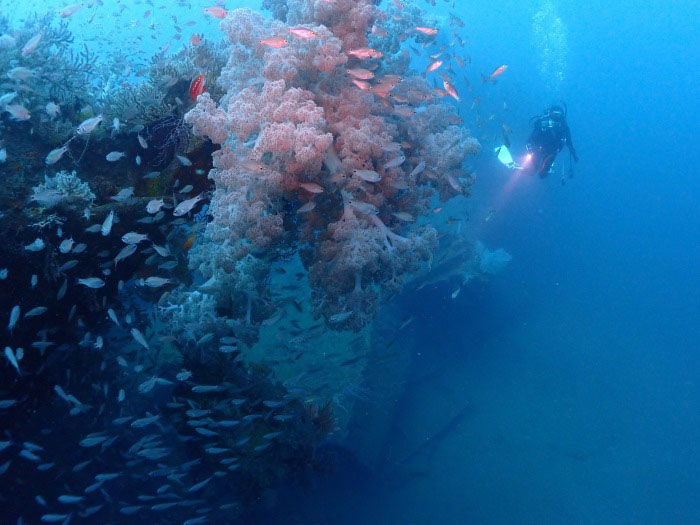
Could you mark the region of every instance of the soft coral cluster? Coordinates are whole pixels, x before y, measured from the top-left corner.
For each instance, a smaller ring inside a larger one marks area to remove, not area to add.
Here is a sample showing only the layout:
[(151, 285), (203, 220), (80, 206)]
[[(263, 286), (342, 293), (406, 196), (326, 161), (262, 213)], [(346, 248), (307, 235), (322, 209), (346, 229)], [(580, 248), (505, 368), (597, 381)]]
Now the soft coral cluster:
[[(304, 27), (315, 32), (315, 37), (311, 39), (304, 39), (292, 36), (288, 31), (289, 27), (278, 21), (266, 19), (259, 14), (247, 9), (236, 9), (222, 22), (221, 27), (226, 33), (231, 46), (230, 58), (219, 79), (219, 84), (230, 93), (239, 91), (242, 87), (266, 81), (285, 80), (289, 86), (306, 83), (306, 79), (299, 79), (299, 75), (306, 75), (312, 78), (317, 77), (319, 73), (332, 73), (337, 66), (347, 63), (348, 57), (343, 51), (343, 42), (338, 38), (325, 26), (310, 24)], [(289, 45), (277, 48), (262, 45), (260, 41), (273, 36), (283, 37), (289, 41)]]
[(334, 0), (330, 2), (326, 0), (265, 0), (265, 4), (272, 10), (276, 17), (292, 25), (314, 23), (329, 28), (335, 36), (341, 39), (346, 49), (353, 49), (366, 46), (368, 29), (375, 20), (384, 20), (384, 13), (375, 6), (373, 0)]
[[(437, 233), (434, 228), (427, 226), (412, 229), (406, 237), (397, 234), (388, 228), (383, 221), (368, 208), (354, 205), (349, 194), (343, 192), (344, 210), (340, 219), (332, 224), (321, 234), (315, 260), (310, 271), (310, 280), (314, 291), (312, 298), (317, 311), (328, 312), (327, 317), (335, 327), (358, 329), (371, 319), (377, 309), (377, 299), (382, 292), (396, 292), (401, 288), (407, 275), (418, 271), (421, 263), (430, 263), (433, 251), (437, 244)], [(352, 313), (347, 318), (343, 313)]]
[(314, 103), (314, 93), (297, 88), (285, 89), (285, 81), (279, 81), (265, 83), (257, 110), (258, 118), (262, 120), (256, 141), (252, 151), (252, 158), (259, 161), (267, 153), (272, 153), (274, 157), (284, 164), (284, 170), (289, 175), (298, 175), (303, 172), (316, 173), (320, 170), (324, 155), (333, 142), (332, 134), (325, 132), (326, 124), (322, 109)]
[[(219, 282), (217, 306), (245, 323), (254, 325), (270, 301), (265, 285), (272, 260), (302, 246), (302, 260), (309, 272), (314, 310), (333, 327), (359, 329), (373, 317), (382, 294), (398, 290), (408, 275), (430, 262), (438, 237), (433, 227), (413, 225), (413, 219), (428, 212), (435, 188), (446, 198), (457, 192), (445, 189), (463, 183), (461, 165), (466, 155), (476, 152), (479, 144), (457, 125), (457, 115), (435, 99), (429, 84), (417, 77), (405, 80), (389, 74), (375, 83), (378, 88), (367, 93), (351, 83), (343, 66), (350, 60), (346, 51), (366, 45), (370, 25), (384, 16), (370, 0), (291, 0), (274, 4), (276, 14), (291, 24), (301, 24), (315, 32), (315, 38), (303, 39), (290, 34), (287, 26), (244, 9), (232, 11), (222, 23), (231, 44), (231, 57), (218, 82), (227, 92), (218, 104), (205, 93), (186, 118), (196, 132), (223, 146), (215, 155), (211, 177), (217, 185), (210, 206), (212, 218), (202, 238), (190, 253), (190, 266), (199, 270), (203, 278)], [(277, 49), (263, 45), (260, 40), (273, 36), (285, 36), (290, 44)], [(303, 214), (297, 211), (303, 202), (309, 203)]]
[(381, 159), (392, 144), (396, 145), (394, 139), (398, 134), (397, 127), (381, 116), (373, 114), (374, 106), (373, 95), (364, 93), (360, 90), (347, 87), (337, 96), (324, 96), (326, 115), (331, 123), (330, 128), (335, 137), (335, 148), (343, 164), (345, 170), (372, 168), (372, 159)]
[(318, 73), (332, 73), (337, 66), (347, 63), (347, 57), (342, 51), (342, 42), (337, 38), (326, 27), (311, 25), (305, 28), (315, 32), (316, 36), (312, 39), (300, 39), (288, 36), (292, 40), (291, 45), (280, 48), (269, 48), (264, 53), (264, 66), (262, 70), (263, 76), (269, 80), (283, 79), (291, 83), (302, 73), (311, 77), (316, 77)]
[(334, 35), (341, 39), (346, 49), (354, 49), (367, 46), (367, 33), (372, 21), (382, 17), (382, 12), (369, 0), (337, 0), (330, 2), (316, 0), (315, 20), (331, 29)]

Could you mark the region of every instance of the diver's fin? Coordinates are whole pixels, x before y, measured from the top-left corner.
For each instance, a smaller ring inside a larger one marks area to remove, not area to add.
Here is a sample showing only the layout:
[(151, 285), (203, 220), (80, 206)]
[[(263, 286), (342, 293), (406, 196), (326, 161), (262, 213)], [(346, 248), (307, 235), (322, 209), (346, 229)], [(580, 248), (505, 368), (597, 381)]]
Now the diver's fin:
[(496, 154), (499, 161), (504, 165), (510, 169), (514, 170), (523, 169), (521, 166), (514, 162), (509, 150), (506, 145), (502, 145), (495, 148), (494, 151)]

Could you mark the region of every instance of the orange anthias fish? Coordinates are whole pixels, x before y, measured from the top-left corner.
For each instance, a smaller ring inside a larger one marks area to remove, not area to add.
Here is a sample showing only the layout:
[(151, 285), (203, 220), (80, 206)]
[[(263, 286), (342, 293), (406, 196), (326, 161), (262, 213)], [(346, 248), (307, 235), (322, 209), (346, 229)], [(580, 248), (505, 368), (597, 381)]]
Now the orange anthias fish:
[(189, 91), (190, 96), (194, 102), (197, 102), (197, 98), (205, 91), (206, 87), (205, 85), (206, 81), (204, 73), (200, 73), (192, 82)]
[(369, 91), (382, 98), (386, 98), (389, 96), (389, 92), (397, 85), (401, 82), (402, 78), (394, 75), (387, 75), (381, 79), (378, 84), (371, 87)]
[(415, 29), (420, 32), (424, 34), (432, 36), (438, 34), (439, 30), (437, 29), (425, 27), (416, 27)]
[(366, 69), (358, 68), (353, 68), (351, 69), (347, 69), (346, 72), (353, 77), (360, 80), (368, 80), (372, 79), (376, 75), (370, 71)]
[(436, 60), (435, 62), (431, 63), (428, 67), (425, 72), (427, 73), (432, 72), (436, 70), (440, 67), (442, 66), (443, 62), (442, 60)]
[(309, 29), (301, 27), (295, 28), (289, 28), (289, 33), (297, 37), (304, 39), (311, 39), (316, 37), (317, 33)]
[(28, 56), (36, 50), (40, 43), (43, 37), (43, 30), (34, 36), (26, 43), (21, 52), (22, 56)]
[(508, 66), (506, 65), (501, 65), (501, 66), (494, 70), (489, 77), (490, 80), (492, 80), (496, 77), (500, 75), (506, 70)]
[(299, 186), (305, 190), (311, 193), (318, 194), (316, 193), (321, 193), (325, 190), (319, 184), (311, 182), (303, 182), (305, 183), (300, 183)]
[(282, 37), (277, 36), (268, 38), (259, 40), (259, 44), (270, 47), (275, 48), (279, 48), (286, 47), (289, 43), (289, 41)]
[(243, 169), (249, 172), (253, 173), (257, 172), (260, 173), (265, 171), (265, 166), (262, 164), (254, 160), (248, 160), (242, 163)]
[(187, 252), (191, 249), (194, 244), (196, 240), (196, 234), (193, 234), (195, 235), (191, 235), (188, 239), (187, 238), (183, 244), (183, 252)]
[(76, 4), (70, 5), (61, 10), (57, 15), (61, 18), (66, 18), (71, 16), (83, 7), (84, 3), (80, 3)]
[(417, 114), (417, 111), (413, 108), (409, 106), (398, 106), (393, 109), (395, 115), (404, 118), (410, 118)]
[(301, 206), (296, 212), (297, 213), (306, 213), (312, 211), (315, 207), (315, 202), (313, 201), (308, 201), (308, 202)]
[(228, 13), (225, 9), (221, 7), (216, 6), (214, 7), (209, 7), (204, 9), (205, 14), (208, 14), (216, 18), (222, 19), (226, 17)]
[(358, 58), (370, 58), (377, 59), (383, 57), (383, 52), (379, 51), (372, 48), (357, 48), (359, 49), (354, 49), (347, 52), (348, 55), (357, 57)]
[(368, 82), (356, 79), (351, 79), (351, 82), (356, 86), (361, 89), (361, 90), (366, 91), (370, 90), (373, 87)]
[(193, 34), (190, 38), (190, 44), (193, 46), (197, 46), (201, 44), (203, 40), (202, 39), (199, 35), (195, 34)]
[(379, 80), (380, 84), (383, 84), (390, 85), (393, 87), (399, 84), (403, 79), (402, 77), (395, 75), (386, 75)]
[(447, 80), (443, 80), (443, 85), (447, 94), (448, 94), (455, 99), (455, 100), (460, 101), (460, 99), (456, 90), (452, 84)]

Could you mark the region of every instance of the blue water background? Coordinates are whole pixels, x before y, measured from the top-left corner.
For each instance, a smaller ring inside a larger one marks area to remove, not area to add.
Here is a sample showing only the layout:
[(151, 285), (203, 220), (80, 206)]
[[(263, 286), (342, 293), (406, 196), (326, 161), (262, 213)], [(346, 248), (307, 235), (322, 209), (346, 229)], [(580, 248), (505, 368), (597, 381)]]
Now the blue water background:
[(497, 204), (493, 218), (479, 228), (486, 245), (505, 246), (515, 257), (509, 269), (486, 287), (476, 286), (451, 303), (446, 294), (419, 308), (426, 318), (419, 343), (426, 363), (449, 359), (449, 369), (405, 398), (406, 428), (428, 437), (435, 428), (434, 410), (443, 406), (445, 422), (462, 402), (472, 403), (474, 412), (432, 456), (428, 478), (418, 478), (395, 492), (384, 518), (394, 511), (406, 522), (491, 523), (692, 523), (700, 519), (698, 500), (700, 373), (700, 274), (697, 268), (700, 240), (697, 127), (698, 116), (698, 6), (692, 2), (594, 3), (561, 2), (557, 8), (568, 29), (570, 54), (560, 94), (549, 93), (537, 73), (537, 54), (531, 46), (531, 17), (537, 6), (528, 2), (471, 3), (458, 11), (468, 25), (474, 66), (487, 74), (503, 62), (510, 66), (494, 89), (511, 106), (514, 150), (522, 147), (528, 132), (527, 119), (563, 96), (569, 107), (569, 122), (580, 159), (574, 179), (562, 187), (558, 178), (519, 180), (503, 195), (508, 174), (483, 158), (478, 161), (479, 181), (472, 206), (476, 216)]

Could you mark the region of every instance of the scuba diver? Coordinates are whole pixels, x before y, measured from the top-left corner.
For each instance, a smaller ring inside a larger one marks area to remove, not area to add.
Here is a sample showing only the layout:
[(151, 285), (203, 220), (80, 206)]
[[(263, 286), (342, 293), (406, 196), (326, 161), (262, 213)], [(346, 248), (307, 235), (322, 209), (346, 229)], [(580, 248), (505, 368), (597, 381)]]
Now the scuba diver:
[[(543, 178), (551, 172), (555, 158), (564, 146), (568, 147), (571, 158), (577, 163), (578, 158), (573, 145), (569, 128), (566, 121), (567, 112), (566, 105), (562, 103), (563, 107), (559, 105), (553, 105), (545, 111), (543, 115), (534, 117), (530, 120), (533, 124), (533, 129), (527, 142), (528, 160), (532, 170), (531, 175), (537, 173)], [(573, 168), (570, 167), (569, 175), (573, 175)]]

